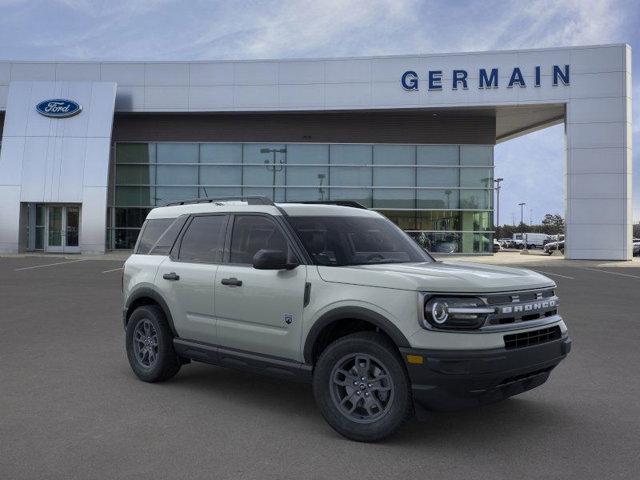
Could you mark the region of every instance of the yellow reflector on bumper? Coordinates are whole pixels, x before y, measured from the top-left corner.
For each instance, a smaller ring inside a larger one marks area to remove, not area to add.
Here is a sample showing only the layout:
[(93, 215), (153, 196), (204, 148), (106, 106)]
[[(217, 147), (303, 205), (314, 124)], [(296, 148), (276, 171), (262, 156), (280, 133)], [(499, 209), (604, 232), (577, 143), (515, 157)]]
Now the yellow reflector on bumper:
[(407, 357), (407, 362), (411, 364), (423, 364), (423, 357), (420, 355), (413, 355), (409, 354), (405, 357)]

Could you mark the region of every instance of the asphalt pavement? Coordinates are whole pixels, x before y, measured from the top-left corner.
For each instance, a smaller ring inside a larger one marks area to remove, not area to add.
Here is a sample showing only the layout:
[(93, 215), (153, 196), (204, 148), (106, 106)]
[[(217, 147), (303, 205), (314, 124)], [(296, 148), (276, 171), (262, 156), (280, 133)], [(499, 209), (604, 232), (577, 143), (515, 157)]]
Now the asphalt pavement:
[(455, 413), (437, 414), (428, 422), (411, 422), (395, 436), (379, 444), (354, 443), (339, 436), (321, 419), (309, 386), (195, 363), (184, 367), (174, 379), (162, 384), (146, 384), (134, 378), (125, 357), (120, 302), (122, 260), (43, 257), (0, 257), (0, 479), (283, 479), (509, 479), (634, 479), (640, 477), (640, 268), (574, 265), (529, 267), (547, 274), (560, 285), (561, 309), (573, 340), (573, 350), (544, 386), (497, 404)]

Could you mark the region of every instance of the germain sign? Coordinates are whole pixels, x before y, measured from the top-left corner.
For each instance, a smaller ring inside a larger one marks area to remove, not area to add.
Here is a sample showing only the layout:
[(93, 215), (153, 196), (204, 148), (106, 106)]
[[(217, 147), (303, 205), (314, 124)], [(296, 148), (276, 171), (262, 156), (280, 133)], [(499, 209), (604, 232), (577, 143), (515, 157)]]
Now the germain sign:
[[(516, 67), (502, 75), (498, 68), (485, 69), (480, 67), (477, 77), (474, 81), (479, 89), (498, 88), (505, 83), (507, 88), (519, 87), (524, 88), (528, 86), (521, 68)], [(451, 73), (450, 86), (451, 90), (467, 89), (472, 82), (468, 71), (463, 69), (454, 69)], [(565, 86), (570, 85), (570, 65), (559, 66), (554, 64), (549, 73), (552, 78), (552, 85), (557, 86), (561, 84)], [(443, 91), (445, 81), (443, 70), (427, 70), (424, 80), (428, 86), (428, 91)], [(401, 77), (401, 86), (408, 91), (418, 91), (422, 79), (416, 71), (409, 70), (404, 72)], [(540, 88), (542, 80), (542, 66), (535, 66), (532, 72), (524, 72), (531, 75), (530, 84)]]
[(67, 118), (79, 114), (82, 110), (82, 106), (79, 104), (73, 101), (65, 99), (51, 99), (40, 102), (36, 106), (37, 112), (44, 116), (55, 118)]

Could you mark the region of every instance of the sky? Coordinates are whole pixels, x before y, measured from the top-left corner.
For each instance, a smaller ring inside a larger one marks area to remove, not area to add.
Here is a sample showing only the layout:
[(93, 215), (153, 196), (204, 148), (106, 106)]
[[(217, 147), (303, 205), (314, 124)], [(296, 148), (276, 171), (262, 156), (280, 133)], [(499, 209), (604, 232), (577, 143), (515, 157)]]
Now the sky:
[[(640, 221), (640, 67), (640, 2), (636, 0), (545, 0), (509, 1), (485, 0), (432, 1), (426, 0), (316, 0), (312, 1), (204, 0), (48, 0), (44, 1), (0, 0), (0, 60), (190, 60), (300, 58), (437, 53), (619, 43), (629, 43), (633, 49), (634, 145), (634, 222)], [(564, 130), (559, 125), (497, 145), (495, 149), (495, 175), (505, 179), (501, 193), (500, 223), (518, 222), (520, 217), (519, 202), (527, 202), (524, 221), (538, 223), (545, 213), (563, 213)]]

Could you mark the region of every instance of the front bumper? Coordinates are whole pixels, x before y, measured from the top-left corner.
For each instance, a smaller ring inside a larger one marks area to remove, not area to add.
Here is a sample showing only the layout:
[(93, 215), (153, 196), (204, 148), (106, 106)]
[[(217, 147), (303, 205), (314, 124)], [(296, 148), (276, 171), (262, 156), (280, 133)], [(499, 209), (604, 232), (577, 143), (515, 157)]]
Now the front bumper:
[[(537, 387), (546, 381), (552, 369), (564, 359), (571, 349), (571, 340), (566, 334), (559, 339), (538, 345), (507, 350), (503, 348), (487, 350), (427, 350), (408, 348), (400, 348), (412, 384), (413, 396), (416, 403), (429, 410), (448, 411), (495, 402)], [(415, 363), (421, 356), (423, 364), (409, 363), (407, 355)]]

